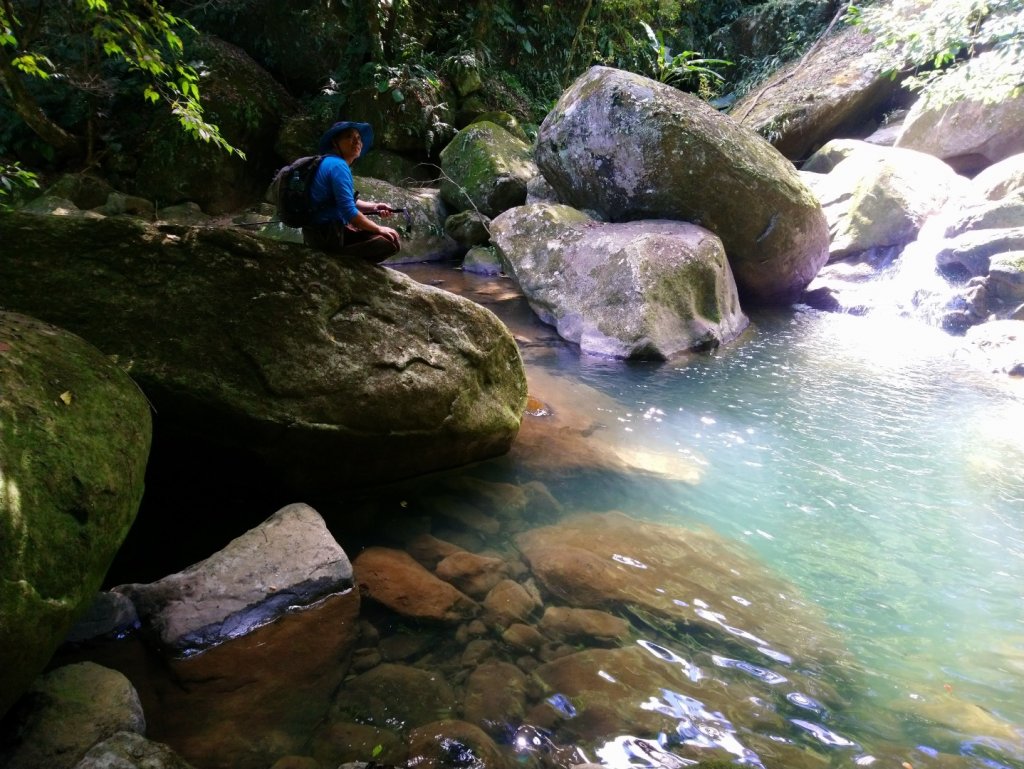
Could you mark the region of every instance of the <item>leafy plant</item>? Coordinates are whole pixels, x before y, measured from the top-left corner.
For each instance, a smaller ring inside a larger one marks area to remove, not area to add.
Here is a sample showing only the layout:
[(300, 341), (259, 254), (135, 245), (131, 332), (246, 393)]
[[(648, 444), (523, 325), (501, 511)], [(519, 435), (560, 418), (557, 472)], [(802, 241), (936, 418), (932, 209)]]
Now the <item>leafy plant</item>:
[(890, 5), (851, 6), (847, 16), (848, 22), (861, 25), (876, 36), (875, 54), (879, 67), (892, 73), (910, 73), (904, 85), (921, 92), (925, 99), (946, 103), (966, 97), (995, 102), (1014, 97), (1024, 88), (1024, 7), (1019, 0), (937, 0), (927, 3), (914, 3), (904, 0)]
[(659, 81), (683, 90), (696, 92), (706, 99), (713, 98), (725, 78), (713, 68), (731, 66), (731, 62), (721, 59), (705, 58), (698, 52), (689, 50), (673, 54), (664, 41), (663, 32), (656, 33), (646, 22), (640, 22), (646, 33), (654, 56), (654, 75)]
[(12, 163), (0, 163), (0, 207), (5, 207), (20, 189), (39, 188), (39, 184), (36, 175), (32, 172), (21, 167), (18, 162)]
[(38, 3), (22, 11), (24, 18), (18, 15), (11, 0), (0, 1), (0, 81), (19, 117), (41, 138), (66, 156), (80, 153), (81, 140), (56, 123), (42, 109), (25, 80), (54, 81), (66, 85), (97, 89), (97, 82), (103, 80), (102, 63), (111, 59), (142, 78), (142, 97), (149, 102), (167, 104), (187, 135), (243, 157), (221, 134), (218, 128), (204, 117), (199, 88), (199, 74), (187, 60), (182, 34), (196, 32), (190, 23), (166, 10), (156, 0), (76, 0), (66, 3)]

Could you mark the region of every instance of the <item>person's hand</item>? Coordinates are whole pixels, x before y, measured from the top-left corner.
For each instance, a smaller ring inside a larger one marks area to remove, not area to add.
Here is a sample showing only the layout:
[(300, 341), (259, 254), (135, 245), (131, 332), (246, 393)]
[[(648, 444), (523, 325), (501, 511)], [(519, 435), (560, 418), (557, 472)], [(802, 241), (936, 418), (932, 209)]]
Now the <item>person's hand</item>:
[(394, 210), (390, 206), (386, 204), (377, 204), (375, 211), (375, 213), (383, 218), (387, 218), (394, 214)]
[(400, 237), (399, 233), (395, 230), (389, 227), (379, 227), (377, 234), (389, 240), (394, 246), (400, 250), (401, 246)]

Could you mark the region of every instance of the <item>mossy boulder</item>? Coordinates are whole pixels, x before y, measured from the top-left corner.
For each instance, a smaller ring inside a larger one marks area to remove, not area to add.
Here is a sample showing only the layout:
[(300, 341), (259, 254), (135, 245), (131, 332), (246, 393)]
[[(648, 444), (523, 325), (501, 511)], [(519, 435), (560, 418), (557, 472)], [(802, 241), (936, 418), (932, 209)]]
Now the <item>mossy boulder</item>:
[(296, 105), (284, 89), (241, 49), (211, 36), (203, 36), (194, 47), (195, 55), (203, 59), (205, 75), (202, 86), (205, 113), (214, 120), (227, 140), (246, 155), (246, 159), (230, 154), (212, 144), (195, 141), (183, 132), (176, 118), (168, 112), (146, 110), (142, 114), (147, 122), (136, 127), (127, 142), (127, 151), (115, 170), (121, 178), (119, 186), (130, 192), (143, 194), (162, 206), (188, 201), (196, 202), (208, 213), (215, 214), (238, 209), (260, 199), (280, 162), (274, 152), (282, 115), (294, 111)]
[(391, 270), (324, 255), (301, 246), (270, 241), (240, 230), (151, 225), (128, 219), (81, 220), (0, 212), (0, 237), (6, 248), (0, 264), (0, 304), (63, 324), (132, 366), (132, 374), (155, 405), (162, 424), (217, 444), (228, 458), (231, 449), (254, 453), (311, 500), (315, 493), (383, 482), (487, 458), (507, 451), (518, 430), (526, 399), (525, 371), (514, 338), (493, 314), (471, 301), (419, 283)]
[[(71, 333), (20, 314), (0, 312), (0, 669), (4, 670), (0, 690), (1, 716), (40, 673), (77, 618), (91, 604), (111, 562), (133, 522), (141, 499), (151, 436), (149, 405), (130, 378), (98, 350)], [(0, 287), (0, 304), (10, 306), (4, 289)], [(18, 239), (4, 236), (4, 243), (15, 244)]]
[(528, 144), (494, 123), (484, 121), (472, 124), (458, 133), (454, 140), (441, 152), (441, 165), (443, 173), (441, 192), (443, 199), (455, 211), (474, 209), (486, 216), (493, 217), (526, 201), (526, 184), (539, 173)]
[(716, 234), (723, 242), (742, 299), (763, 303), (793, 302), (827, 260), (829, 236), (827, 223), (818, 201), (790, 163), (765, 140), (693, 96), (647, 78), (607, 67), (592, 67), (569, 87), (541, 125), (536, 154), (537, 164), (562, 201), (578, 209), (593, 211), (606, 221), (621, 222), (643, 219), (672, 219), (692, 222)]
[(534, 204), (513, 209), (492, 220), (492, 239), (535, 312), (545, 322), (555, 326), (562, 337), (579, 344), (583, 351), (623, 358), (665, 359), (688, 350), (713, 348), (736, 337), (749, 323), (740, 308), (735, 284), (720, 240), (707, 230), (685, 222), (656, 220), (613, 224), (597, 222), (566, 205)]

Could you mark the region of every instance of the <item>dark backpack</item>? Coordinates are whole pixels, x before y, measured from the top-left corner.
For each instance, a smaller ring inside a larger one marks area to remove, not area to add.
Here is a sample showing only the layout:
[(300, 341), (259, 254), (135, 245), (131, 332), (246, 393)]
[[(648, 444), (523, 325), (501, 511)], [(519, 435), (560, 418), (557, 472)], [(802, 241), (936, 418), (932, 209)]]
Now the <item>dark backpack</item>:
[(312, 183), (324, 157), (323, 155), (301, 157), (279, 170), (274, 179), (276, 189), (277, 209), (278, 218), (285, 226), (300, 228), (310, 224), (315, 211), (310, 195)]

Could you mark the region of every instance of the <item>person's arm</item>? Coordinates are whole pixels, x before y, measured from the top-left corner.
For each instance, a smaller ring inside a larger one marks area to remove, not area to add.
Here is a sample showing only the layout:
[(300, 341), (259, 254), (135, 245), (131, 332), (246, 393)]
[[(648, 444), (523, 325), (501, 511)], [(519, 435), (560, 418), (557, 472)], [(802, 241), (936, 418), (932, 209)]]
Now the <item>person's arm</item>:
[(378, 215), (386, 218), (394, 214), (394, 210), (389, 204), (379, 203), (372, 201), (361, 201), (357, 200), (356, 205), (359, 211), (364, 214), (373, 215)]
[(348, 224), (362, 230), (369, 231), (384, 237), (393, 243), (396, 247), (400, 247), (400, 237), (398, 232), (391, 228), (379, 225), (374, 222), (361, 212), (358, 212), (353, 218), (349, 220)]

